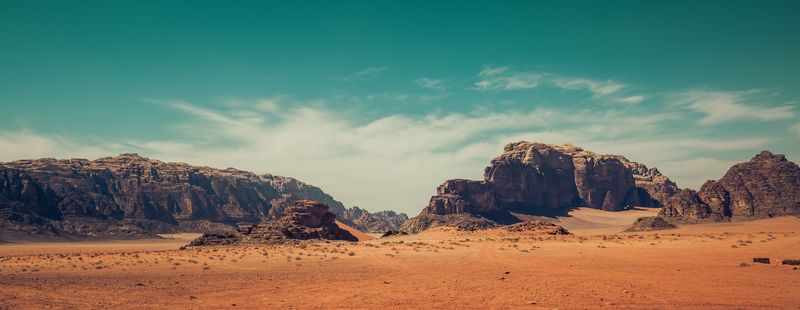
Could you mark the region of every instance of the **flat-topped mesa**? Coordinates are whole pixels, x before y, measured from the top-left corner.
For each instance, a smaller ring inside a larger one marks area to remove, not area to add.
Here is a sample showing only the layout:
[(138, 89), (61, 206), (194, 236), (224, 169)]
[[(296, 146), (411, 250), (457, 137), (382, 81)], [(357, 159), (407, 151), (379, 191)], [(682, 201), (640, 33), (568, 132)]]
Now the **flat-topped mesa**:
[(478, 181), (457, 179), (445, 181), (437, 190), (437, 195), (433, 196), (428, 205), (417, 218), (409, 220), (404, 227), (410, 230), (424, 229), (427, 223), (434, 225), (448, 222), (440, 216), (456, 214), (466, 214), (479, 218), (478, 222), (460, 217), (450, 217), (474, 226), (476, 222), (483, 225), (515, 223), (525, 219), (525, 215), (554, 215), (576, 207), (586, 207), (610, 211), (619, 211), (638, 206), (651, 207), (660, 207), (664, 201), (679, 191), (677, 186), (656, 169), (649, 169), (645, 166), (617, 155), (603, 155), (591, 152), (570, 144), (554, 145), (521, 141), (506, 145), (502, 154), (492, 159), (489, 166), (484, 171), (484, 180)]
[(257, 174), (232, 168), (221, 169), (178, 163), (165, 162), (126, 152), (117, 156), (100, 158), (95, 160), (47, 158), (0, 163), (0, 239), (5, 238), (122, 238), (152, 237), (154, 233), (163, 233), (187, 231), (197, 232), (232, 231), (237, 222), (255, 223), (280, 217), (284, 209), (297, 199), (312, 199), (327, 204), (342, 222), (360, 229), (371, 227), (377, 232), (399, 228), (398, 220), (405, 220), (405, 215), (389, 213), (374, 217), (364, 210), (360, 212), (359, 223), (352, 222), (347, 216), (345, 206), (318, 188), (289, 177)]
[(337, 226), (336, 221), (336, 215), (330, 212), (327, 205), (311, 200), (299, 200), (283, 210), (285, 211), (280, 218), (266, 221), (257, 225), (240, 227), (235, 234), (205, 234), (191, 242), (188, 246), (201, 246), (247, 244), (269, 244), (282, 243), (292, 240), (311, 240), (315, 239), (332, 240), (357, 241), (356, 237), (349, 232)]
[(673, 222), (691, 223), (714, 221), (742, 220), (787, 215), (800, 215), (800, 167), (781, 154), (775, 155), (768, 151), (762, 151), (747, 162), (739, 163), (731, 167), (725, 175), (718, 181), (707, 181), (698, 192), (690, 190), (685, 190), (671, 198), (661, 211), (659, 215)]

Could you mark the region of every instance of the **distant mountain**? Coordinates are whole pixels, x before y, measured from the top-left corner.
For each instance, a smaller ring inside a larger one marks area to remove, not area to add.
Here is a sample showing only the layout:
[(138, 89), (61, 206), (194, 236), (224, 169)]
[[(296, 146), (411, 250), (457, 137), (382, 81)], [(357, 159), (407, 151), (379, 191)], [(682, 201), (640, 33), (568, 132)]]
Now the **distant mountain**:
[(738, 220), (760, 218), (765, 218), (783, 215), (791, 215), (800, 216), (800, 166), (786, 159), (783, 154), (776, 155), (768, 151), (763, 151), (747, 162), (739, 163), (731, 167), (719, 181), (707, 181), (698, 192), (690, 189), (685, 189), (670, 199), (658, 215), (672, 222), (687, 223)]
[(501, 155), (493, 159), (484, 172), (484, 181), (458, 179), (448, 180), (442, 184), (420, 215), (406, 222), (401, 229), (410, 232), (417, 232), (437, 225), (452, 225), (468, 228), (477, 228), (502, 224), (510, 224), (525, 220), (533, 216), (546, 216), (560, 214), (577, 207), (586, 207), (610, 211), (618, 211), (636, 207), (662, 207), (664, 202), (679, 191), (677, 185), (657, 170), (618, 155), (602, 155), (571, 145), (554, 145), (522, 141), (506, 145)]
[[(318, 188), (288, 177), (256, 174), (231, 168), (224, 170), (178, 163), (167, 163), (142, 157), (136, 154), (123, 154), (94, 160), (78, 159), (59, 160), (50, 158), (0, 163), (0, 239), (48, 237), (63, 238), (136, 238), (164, 232), (193, 231), (231, 231), (238, 223), (255, 223), (280, 217), (284, 208), (301, 199), (311, 199), (327, 204), (342, 222), (360, 229), (377, 232), (399, 228), (397, 217), (401, 219), (406, 215), (383, 212), (374, 215), (360, 209), (347, 210), (343, 204)], [(348, 214), (358, 214), (352, 219), (348, 218)]]

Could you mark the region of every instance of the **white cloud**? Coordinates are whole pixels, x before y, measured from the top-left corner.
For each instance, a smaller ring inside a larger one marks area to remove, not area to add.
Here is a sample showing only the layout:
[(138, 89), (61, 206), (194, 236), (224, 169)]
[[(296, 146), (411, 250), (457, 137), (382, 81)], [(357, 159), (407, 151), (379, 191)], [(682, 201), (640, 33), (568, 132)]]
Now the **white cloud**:
[(633, 95), (635, 96), (630, 96), (622, 98), (619, 99), (619, 102), (632, 105), (640, 103), (645, 100), (645, 96), (641, 95)]
[(590, 92), (595, 96), (606, 96), (615, 93), (626, 86), (623, 84), (612, 81), (599, 81), (582, 78), (568, 78), (558, 77), (552, 79), (551, 82), (557, 87), (572, 90), (586, 90)]
[(334, 79), (344, 82), (349, 82), (357, 80), (370, 79), (376, 78), (382, 73), (389, 69), (385, 67), (369, 67), (353, 74), (344, 77), (336, 78)]
[[(393, 115), (364, 122), (355, 121), (345, 113), (299, 105), (276, 105), (278, 111), (268, 113), (248, 104), (226, 105), (213, 109), (184, 102), (172, 102), (164, 104), (194, 117), (193, 121), (179, 125), (176, 129), (189, 138), (179, 140), (127, 141), (124, 146), (108, 147), (100, 142), (87, 144), (103, 146), (92, 148), (51, 137), (5, 134), (0, 137), (3, 159), (51, 156), (102, 156), (123, 152), (136, 152), (166, 161), (179, 161), (222, 168), (235, 167), (260, 173), (271, 173), (292, 176), (319, 186), (347, 204), (363, 206), (373, 210), (392, 209), (414, 213), (424, 207), (437, 185), (449, 178), (481, 178), (483, 166), (502, 150), (503, 145), (515, 139), (543, 139), (555, 143), (578, 141), (575, 137), (591, 137), (596, 135), (579, 128), (588, 124), (604, 137), (620, 134), (621, 123), (634, 124), (645, 120), (616, 113), (593, 114), (587, 110), (567, 113), (548, 109), (499, 113), (486, 112), (480, 115), (455, 114), (416, 116)], [(574, 129), (562, 131), (555, 128), (565, 124)], [(650, 129), (643, 123), (642, 132)]]
[(45, 135), (24, 129), (17, 131), (0, 131), (0, 161), (10, 161), (22, 159), (32, 159), (45, 157), (64, 158), (81, 158), (88, 157), (93, 158), (105, 156), (121, 149), (119, 145), (111, 143), (100, 146), (95, 146), (79, 143), (73, 140), (55, 135)]
[(698, 121), (698, 124), (705, 125), (710, 125), (717, 124), (733, 120), (749, 119), (753, 120), (768, 121), (792, 118), (794, 116), (793, 107), (788, 105), (773, 107), (765, 106), (747, 101), (755, 93), (754, 91), (746, 92), (699, 91), (691, 91), (679, 94), (674, 98), (676, 105), (688, 107), (690, 109), (705, 114), (703, 118)]
[(414, 81), (420, 87), (432, 89), (440, 91), (445, 91), (445, 87), (443, 81), (440, 79), (432, 79), (424, 77), (420, 78), (419, 78)]
[(482, 91), (493, 90), (508, 90), (529, 89), (537, 87), (543, 75), (527, 72), (523, 72), (507, 74), (508, 68), (506, 67), (496, 67), (486, 66), (478, 75), (478, 81), (474, 83), (475, 88)]
[(312, 107), (318, 104), (274, 105), (275, 110), (267, 112), (252, 104), (226, 105), (213, 109), (184, 102), (173, 102), (165, 104), (195, 118), (175, 129), (189, 138), (179, 140), (131, 141), (121, 144), (86, 141), (80, 144), (68, 139), (26, 132), (0, 132), (0, 160), (41, 157), (99, 157), (124, 152), (137, 152), (157, 159), (223, 168), (232, 167), (256, 172), (292, 176), (318, 186), (346, 204), (363, 206), (371, 210), (393, 209), (415, 215), (425, 205), (437, 186), (446, 179), (457, 178), (482, 179), (482, 168), (510, 142), (524, 140), (552, 143), (573, 143), (597, 152), (621, 154), (659, 168), (681, 185), (694, 185), (701, 178), (717, 177), (722, 163), (707, 166), (690, 160), (698, 152), (761, 149), (769, 140), (741, 138), (721, 141), (697, 138), (656, 139), (665, 122), (673, 121), (676, 116), (669, 114), (636, 114), (629, 111), (558, 110), (540, 108), (527, 111), (484, 112), (475, 115), (453, 114), (417, 116), (393, 115), (364, 122), (355, 120), (344, 112)]
[[(513, 71), (506, 67), (500, 67), (486, 66), (477, 74), (477, 80), (474, 84), (475, 89), (483, 91), (494, 90), (508, 90), (531, 89), (542, 85), (569, 90), (582, 90), (590, 92), (593, 97), (604, 97), (618, 93), (627, 85), (611, 80), (596, 80), (584, 78), (567, 77), (549, 73), (543, 73), (527, 71)], [(642, 95), (627, 96), (629, 97), (613, 98), (618, 102), (628, 104), (638, 104), (646, 98)]]

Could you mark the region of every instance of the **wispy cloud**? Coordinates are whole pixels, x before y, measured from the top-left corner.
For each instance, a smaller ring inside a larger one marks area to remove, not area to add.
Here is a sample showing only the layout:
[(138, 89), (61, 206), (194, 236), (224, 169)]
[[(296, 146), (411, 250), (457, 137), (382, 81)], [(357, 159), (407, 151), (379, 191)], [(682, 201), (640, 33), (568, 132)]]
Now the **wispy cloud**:
[(94, 145), (85, 141), (81, 142), (65, 137), (57, 135), (39, 133), (28, 129), (23, 129), (14, 131), (0, 131), (0, 161), (9, 161), (21, 159), (32, 159), (45, 157), (66, 158), (101, 157), (122, 150), (120, 144), (114, 143), (99, 143)]
[(619, 98), (618, 102), (632, 105), (640, 103), (645, 100), (645, 96), (643, 95), (635, 95), (626, 97), (622, 98)]
[(446, 89), (443, 80), (439, 79), (431, 79), (426, 77), (422, 77), (415, 80), (415, 84), (419, 86), (424, 88), (433, 89), (439, 91), (445, 91)]
[(382, 73), (389, 69), (385, 67), (369, 67), (358, 72), (339, 78), (334, 79), (345, 82), (349, 82), (357, 80), (371, 79), (376, 78)]
[[(230, 99), (237, 104), (203, 106), (181, 101), (167, 102), (163, 105), (190, 116), (191, 120), (176, 127), (186, 138), (141, 141), (129, 140), (122, 143), (84, 142), (29, 132), (0, 132), (0, 160), (48, 156), (65, 157), (102, 156), (131, 151), (168, 161), (180, 161), (216, 167), (235, 167), (260, 173), (271, 173), (293, 176), (321, 187), (346, 203), (381, 209), (387, 208), (414, 213), (423, 207), (437, 185), (448, 178), (481, 178), (481, 168), (509, 142), (522, 139), (550, 143), (573, 143), (599, 152), (622, 154), (633, 159), (656, 165), (683, 185), (697, 185), (696, 175), (718, 173), (719, 163), (706, 168), (699, 164), (688, 172), (679, 163), (692, 159), (698, 150), (719, 151), (760, 149), (770, 141), (760, 138), (742, 138), (726, 140), (664, 136), (664, 130), (678, 115), (608, 110), (535, 108), (530, 110), (509, 110), (499, 113), (484, 111), (478, 114), (447, 113), (418, 116), (392, 115), (364, 121), (348, 116), (348, 112), (327, 109), (316, 103), (286, 105), (282, 103), (291, 99), (264, 99), (246, 100)], [(270, 102), (265, 110), (257, 103)]]
[(478, 75), (478, 80), (474, 84), (475, 88), (482, 91), (493, 90), (510, 90), (529, 89), (537, 87), (543, 75), (527, 72), (509, 72), (508, 67), (498, 67), (486, 66)]
[(794, 117), (793, 107), (788, 105), (778, 106), (768, 106), (750, 101), (759, 91), (734, 92), (712, 91), (690, 91), (677, 94), (674, 98), (674, 105), (683, 106), (706, 115), (698, 121), (698, 124), (705, 125), (712, 125), (734, 120), (742, 120), (747, 119), (765, 121), (788, 119)]
[(550, 80), (551, 83), (557, 87), (572, 90), (586, 90), (590, 92), (595, 96), (606, 96), (615, 93), (625, 87), (625, 85), (620, 83), (608, 80), (609, 81), (599, 81), (582, 78), (575, 78), (555, 77)]
[(587, 78), (563, 76), (551, 73), (536, 72), (528, 71), (516, 71), (512, 70), (508, 67), (503, 67), (485, 66), (478, 74), (474, 83), (474, 88), (481, 91), (498, 90), (509, 90), (530, 89), (542, 86), (552, 87), (569, 90), (573, 90), (586, 91), (592, 94), (592, 98), (609, 97), (610, 101), (632, 105), (640, 103), (645, 99), (645, 95), (633, 95), (621, 96), (617, 95), (628, 85), (611, 80), (596, 80)]

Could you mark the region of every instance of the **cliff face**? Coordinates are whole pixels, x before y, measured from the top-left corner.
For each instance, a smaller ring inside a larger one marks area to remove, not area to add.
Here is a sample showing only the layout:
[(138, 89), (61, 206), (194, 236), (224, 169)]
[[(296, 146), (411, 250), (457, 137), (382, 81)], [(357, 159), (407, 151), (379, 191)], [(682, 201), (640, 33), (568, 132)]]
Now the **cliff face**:
[(357, 207), (353, 207), (343, 211), (341, 215), (341, 219), (345, 219), (344, 223), (351, 222), (353, 227), (358, 227), (360, 230), (368, 232), (386, 232), (392, 230), (397, 230), (409, 217), (403, 213), (397, 213), (393, 211), (381, 211), (372, 213)]
[(696, 222), (761, 218), (784, 215), (800, 215), (800, 166), (786, 159), (784, 155), (775, 155), (767, 151), (763, 151), (747, 162), (736, 164), (718, 181), (709, 181), (704, 184), (699, 191), (685, 190), (670, 199), (667, 204), (660, 212), (660, 216), (675, 222)]
[(256, 174), (231, 168), (222, 170), (179, 163), (167, 163), (142, 157), (135, 154), (123, 154), (118, 156), (101, 158), (93, 161), (82, 159), (57, 160), (53, 159), (23, 160), (0, 164), (0, 229), (6, 235), (46, 235), (68, 237), (108, 237), (131, 238), (149, 236), (158, 232), (231, 230), (238, 222), (255, 223), (281, 216), (284, 208), (299, 199), (313, 199), (329, 205), (333, 213), (342, 214), (347, 210), (343, 205), (319, 189), (291, 178)]
[[(679, 191), (677, 186), (657, 170), (615, 155), (600, 155), (572, 145), (552, 145), (522, 141), (506, 145), (502, 154), (492, 160), (490, 166), (485, 169), (484, 180), (478, 181), (457, 179), (445, 181), (437, 190), (437, 195), (433, 196), (428, 205), (417, 218), (409, 220), (403, 228), (412, 232), (442, 224), (485, 226), (514, 223), (525, 219), (526, 215), (554, 215), (569, 209), (581, 206), (610, 211), (618, 211), (637, 206), (660, 207), (661, 203)], [(458, 216), (452, 214), (466, 214), (480, 219)]]

